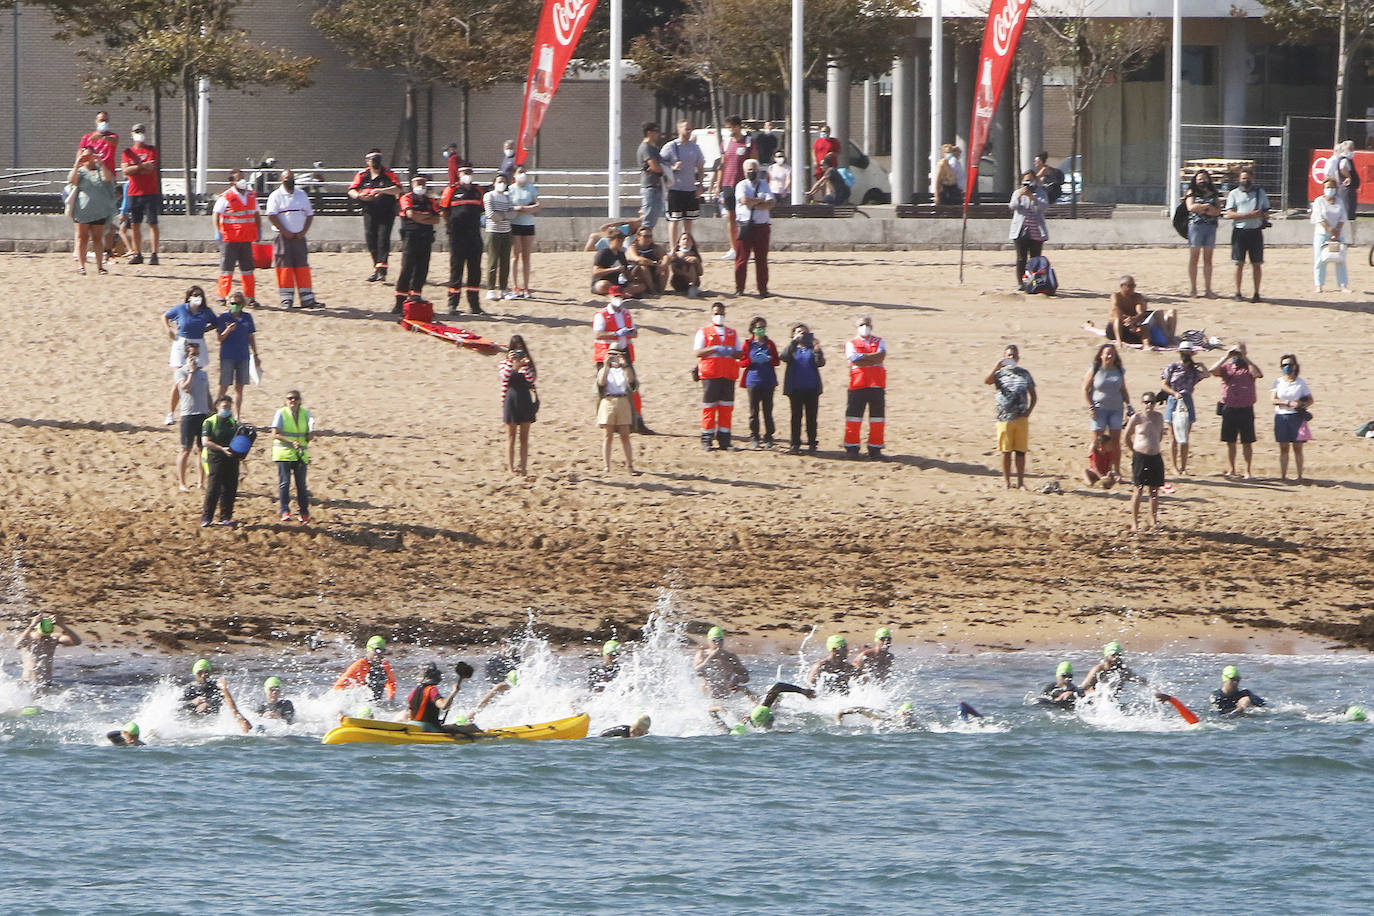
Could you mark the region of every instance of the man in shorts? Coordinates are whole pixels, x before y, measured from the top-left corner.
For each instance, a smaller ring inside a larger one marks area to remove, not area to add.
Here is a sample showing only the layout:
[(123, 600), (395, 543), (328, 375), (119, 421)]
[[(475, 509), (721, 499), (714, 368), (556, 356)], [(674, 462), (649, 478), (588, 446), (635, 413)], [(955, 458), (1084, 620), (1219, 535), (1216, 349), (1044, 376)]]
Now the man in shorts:
[(160, 192), (159, 154), (156, 147), (146, 142), (146, 125), (134, 124), (131, 132), (132, 146), (124, 151), (121, 160), (121, 171), (128, 180), (126, 189), (128, 208), (129, 236), (132, 242), (133, 254), (127, 263), (131, 265), (143, 264), (141, 224), (147, 222), (150, 234), (150, 252), (148, 260), (149, 265), (158, 265), (159, 230), (158, 225), (161, 199)]
[(1208, 370), (1209, 374), (1221, 378), (1221, 440), (1227, 444), (1228, 469), (1225, 476), (1229, 478), (1238, 476), (1236, 465), (1237, 442), (1239, 438), (1245, 467), (1244, 479), (1252, 479), (1253, 444), (1256, 440), (1254, 410), (1256, 399), (1256, 380), (1263, 377), (1262, 369), (1249, 360), (1244, 342), (1237, 342), (1224, 357)]
[(637, 151), (637, 157), (641, 172), (641, 205), (639, 213), (643, 228), (652, 229), (664, 215), (664, 193), (663, 186), (664, 170), (660, 160), (661, 130), (657, 122), (644, 122), (643, 127), (643, 139)]
[(704, 155), (698, 145), (691, 139), (692, 129), (689, 121), (684, 119), (677, 122), (677, 137), (660, 149), (660, 163), (667, 180), (667, 218), (671, 226), (669, 242), (675, 247), (680, 236), (689, 230), (684, 223), (694, 221), (700, 216), (700, 200), (704, 175)]
[(1158, 526), (1157, 504), (1159, 488), (1165, 484), (1165, 470), (1162, 454), (1162, 442), (1164, 425), (1162, 416), (1156, 409), (1154, 392), (1147, 392), (1141, 396), (1142, 409), (1131, 417), (1123, 431), (1123, 437), (1130, 445), (1134, 453), (1132, 474), (1133, 490), (1131, 501), (1132, 511), (1132, 531), (1139, 530), (1139, 506), (1144, 490), (1148, 487), (1152, 530)]
[(233, 409), (235, 416), (242, 416), (242, 400), (244, 387), (250, 383), (251, 365), (255, 363), (260, 370), (261, 363), (256, 344), (256, 329), (253, 316), (244, 310), (247, 300), (243, 292), (233, 292), (228, 299), (229, 309), (219, 319), (221, 328), (218, 332), (220, 363), (219, 390), (215, 400), (225, 396), (231, 384), (235, 389)]
[(1002, 465), (1005, 487), (1011, 489), (1011, 469), (1014, 457), (1017, 475), (1017, 489), (1024, 489), (1025, 456), (1028, 449), (1028, 419), (1037, 402), (1035, 384), (1030, 372), (1018, 366), (1019, 350), (1015, 344), (1005, 346), (1004, 354), (985, 379), (985, 383), (995, 387), (997, 419), (998, 449), (1002, 456)]
[(1232, 259), (1235, 266), (1235, 300), (1243, 300), (1242, 287), (1245, 258), (1249, 257), (1252, 269), (1254, 290), (1250, 301), (1259, 303), (1264, 249), (1263, 229), (1269, 218), (1269, 203), (1266, 192), (1255, 185), (1252, 170), (1242, 169), (1239, 173), (1239, 183), (1227, 196), (1223, 217), (1235, 221), (1232, 236)]

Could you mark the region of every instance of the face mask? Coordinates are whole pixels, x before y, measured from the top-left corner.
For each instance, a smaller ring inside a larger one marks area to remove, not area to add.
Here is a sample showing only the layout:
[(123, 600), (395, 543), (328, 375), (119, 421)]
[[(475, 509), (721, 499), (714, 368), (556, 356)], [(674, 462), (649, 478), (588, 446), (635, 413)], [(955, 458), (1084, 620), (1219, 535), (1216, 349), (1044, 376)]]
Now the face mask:
[(460, 174), (459, 179), (460, 184), (465, 185), (470, 185), (472, 182), (472, 176), (469, 174)]
[(1247, 179), (1240, 182), (1242, 189), (1248, 190), (1252, 187), (1252, 181)]
[(723, 326), (725, 321), (725, 316), (722, 314), (717, 314), (712, 316), (712, 323), (716, 326)]
[(1290, 375), (1295, 373), (1296, 375), (1297, 367), (1291, 365), (1283, 367), (1283, 372)]
[(1002, 367), (1007, 368), (1015, 368), (1018, 364), (1016, 358), (1006, 357), (1001, 362)]
[(368, 157), (367, 162), (369, 167), (380, 170), (381, 168), (381, 160), (377, 157)]
[(242, 305), (231, 305), (231, 312), (235, 318), (239, 317), (242, 313), (243, 307)]
[(753, 332), (754, 336), (761, 339), (766, 337), (766, 328), (756, 328)]
[(289, 192), (293, 192), (295, 187), (295, 183), (294, 179), (287, 179), (282, 181), (282, 186), (285, 190)]
[(1325, 188), (1324, 192), (1325, 199), (1332, 200), (1336, 197), (1336, 190), (1333, 188)]
[(231, 417), (232, 413), (230, 409), (220, 409), (218, 412), (218, 416), (223, 419), (227, 419)]
[(503, 152), (505, 156), (514, 156), (514, 148), (504, 148)]
[(746, 177), (752, 181), (757, 179), (758, 175), (757, 170), (751, 170), (746, 173)]
[(188, 304), (193, 308), (200, 308), (203, 304), (203, 297), (199, 296), (192, 296), (188, 298)]
[(623, 307), (623, 299), (612, 298), (609, 304), (613, 311), (620, 311)]
[(823, 139), (827, 139), (830, 137), (830, 133), (827, 131), (822, 131), (819, 136)]
[(104, 121), (98, 121), (96, 124), (97, 131), (104, 133), (109, 131), (109, 126), (108, 122)]
[(526, 184), (528, 180), (528, 176), (526, 174), (522, 173), (514, 176), (515, 183), (522, 186)]
[(452, 152), (448, 150), (444, 150), (442, 154), (444, 159), (448, 159), (452, 156)]
[(427, 187), (423, 185), (416, 185), (412, 187), (412, 194), (419, 197), (423, 197), (427, 196)]
[(134, 142), (139, 143), (143, 142), (146, 138), (146, 134), (142, 132), (136, 132), (131, 134), (131, 138)]
[(236, 181), (235, 180), (234, 185), (235, 189), (239, 191), (246, 191), (248, 187), (248, 182), (244, 179), (240, 179)]
[(858, 327), (858, 336), (865, 339), (870, 337), (872, 332), (871, 327), (867, 325), (862, 325)]
[(506, 183), (502, 181), (499, 181), (494, 184), (494, 190), (498, 192), (504, 192), (506, 189)]
[(1235, 365), (1240, 366), (1244, 364), (1244, 357), (1236, 356), (1231, 358), (1231, 362)]

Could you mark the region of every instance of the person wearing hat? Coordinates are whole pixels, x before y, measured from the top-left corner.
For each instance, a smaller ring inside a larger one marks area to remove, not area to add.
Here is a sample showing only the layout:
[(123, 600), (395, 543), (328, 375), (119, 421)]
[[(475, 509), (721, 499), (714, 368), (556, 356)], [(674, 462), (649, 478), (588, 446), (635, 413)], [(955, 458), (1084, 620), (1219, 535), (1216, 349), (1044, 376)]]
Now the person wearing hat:
[(602, 649), (602, 664), (592, 667), (588, 673), (588, 689), (594, 692), (602, 692), (608, 684), (620, 674), (619, 659), (621, 652), (621, 645), (618, 640), (611, 638), (604, 643)]
[(121, 158), (121, 171), (128, 180), (127, 190), (130, 230), (129, 234), (134, 253), (127, 263), (131, 265), (142, 264), (142, 223), (148, 222), (150, 237), (150, 252), (148, 260), (149, 265), (158, 265), (159, 228), (158, 223), (161, 203), (159, 157), (157, 148), (147, 142), (147, 127), (142, 123), (131, 126), (132, 146), (124, 151)]
[(114, 746), (131, 747), (141, 747), (147, 745), (140, 739), (141, 731), (137, 722), (130, 721), (121, 728), (107, 732), (107, 738)]
[(813, 665), (808, 676), (808, 684), (813, 688), (818, 687), (826, 693), (849, 693), (850, 680), (856, 675), (855, 667), (847, 660), (848, 652), (847, 639), (841, 634), (832, 634), (826, 641), (827, 655)]
[(711, 323), (695, 332), (693, 348), (698, 361), (696, 375), (703, 387), (701, 418), (701, 445), (703, 450), (710, 451), (714, 439), (722, 450), (731, 451), (731, 423), (734, 403), (735, 385), (741, 349), (736, 331), (725, 325), (726, 306), (718, 300), (711, 305)]
[(708, 645), (697, 649), (693, 662), (693, 670), (703, 681), (701, 689), (713, 698), (722, 699), (742, 691), (749, 680), (748, 670), (736, 654), (724, 649), (725, 631), (719, 626), (712, 626), (708, 632)]
[(1194, 360), (1195, 347), (1185, 340), (1178, 346), (1179, 359), (1169, 364), (1161, 373), (1162, 389), (1168, 396), (1163, 416), (1165, 425), (1171, 432), (1171, 462), (1176, 474), (1186, 474), (1189, 448), (1189, 434), (1196, 417), (1194, 393), (1197, 384), (1210, 376), (1207, 370)]
[(184, 688), (181, 700), (182, 711), (197, 716), (210, 716), (217, 715), (225, 699), (221, 686), (212, 679), (212, 664), (208, 659), (200, 658), (193, 665), (193, 682)]
[(451, 707), (465, 680), (472, 675), (473, 669), (465, 663), (460, 663), (456, 666), (457, 682), (447, 697), (442, 696), (437, 686), (443, 679), (437, 663), (429, 662), (421, 667), (419, 685), (409, 694), (408, 709), (410, 720), (417, 723), (427, 732), (446, 732), (450, 734), (471, 734), (479, 730), (467, 721), (450, 725), (444, 724), (444, 716)]
[(1089, 691), (1093, 691), (1101, 684), (1114, 695), (1129, 681), (1136, 681), (1142, 684), (1148, 683), (1147, 679), (1128, 668), (1125, 663), (1121, 644), (1114, 639), (1104, 646), (1102, 661), (1093, 667), (1081, 685), (1080, 696)]
[(892, 642), (892, 633), (890, 627), (882, 626), (875, 631), (873, 645), (867, 646), (856, 654), (853, 663), (856, 677), (871, 678), (880, 682), (888, 678), (895, 659), (890, 650)]
[(260, 717), (280, 720), (289, 725), (294, 724), (295, 714), (294, 703), (282, 696), (282, 682), (279, 677), (271, 676), (264, 681), (265, 702), (258, 705), (257, 713)]
[(230, 447), (239, 433), (239, 424), (233, 414), (233, 399), (223, 393), (215, 402), (216, 412), (203, 420), (201, 434), (207, 469), (207, 486), (202, 508), (201, 527), (211, 526), (217, 503), (220, 514), (219, 526), (234, 527), (233, 516), (239, 481), (241, 455)]
[(22, 662), (21, 683), (31, 686), (37, 690), (45, 690), (51, 687), (53, 660), (57, 646), (72, 647), (81, 645), (82, 639), (62, 621), (58, 613), (54, 612), (48, 614), (37, 614), (32, 618), (28, 627), (14, 639), (13, 646), (21, 652)]
[[(635, 357), (634, 340), (639, 334), (630, 311), (625, 306), (625, 289), (617, 283), (607, 289), (608, 302), (606, 307), (597, 312), (593, 319), (592, 326), (594, 336), (593, 353), (594, 363), (598, 372), (602, 369), (608, 352), (612, 349), (618, 349), (625, 358), (624, 363), (632, 370)], [(633, 431), (641, 435), (655, 435), (644, 423), (641, 397), (636, 383), (629, 395), (633, 408)]]
[(1077, 699), (1084, 694), (1083, 689), (1074, 684), (1072, 664), (1068, 661), (1063, 661), (1058, 664), (1056, 671), (1056, 680), (1046, 687), (1038, 701), (1042, 705), (1052, 706), (1066, 710), (1073, 710)]
[(886, 346), (884, 341), (872, 333), (873, 322), (871, 316), (863, 315), (856, 322), (856, 336), (846, 344), (845, 350), (849, 371), (849, 384), (844, 441), (846, 458), (858, 459), (864, 411), (868, 410), (869, 430), (867, 444), (868, 458), (881, 461), (885, 438), (885, 393), (886, 379), (885, 368)]
[(1222, 672), (1222, 687), (1211, 694), (1211, 701), (1215, 712), (1224, 715), (1240, 715), (1252, 708), (1264, 707), (1266, 703), (1263, 699), (1249, 690), (1240, 688), (1240, 675), (1235, 665), (1227, 665)]
[(602, 731), (599, 736), (605, 738), (636, 738), (648, 735), (651, 727), (651, 718), (648, 714), (640, 713), (632, 724), (624, 724), (612, 727)]
[(371, 691), (374, 701), (380, 701), (384, 696), (389, 700), (394, 699), (396, 691), (396, 682), (392, 667), (385, 657), (387, 642), (385, 638), (379, 635), (374, 635), (367, 640), (365, 656), (351, 664), (335, 683), (333, 689), (339, 690), (362, 686), (366, 687)]
[[(449, 315), (458, 314), (462, 298), (466, 297), (470, 313), (474, 315), (485, 314), (480, 305), (481, 261), (484, 248), (481, 227), (484, 191), (481, 186), (473, 182), (473, 168), (463, 162), (456, 170), (457, 179), (446, 188), (440, 200), (440, 210), (446, 221), (448, 230), (450, 270), (447, 285)], [(449, 170), (454, 171), (451, 158)]]
[(1133, 450), (1133, 464), (1132, 475), (1133, 489), (1131, 501), (1132, 515), (1132, 532), (1139, 529), (1139, 504), (1144, 491), (1149, 490), (1150, 530), (1158, 528), (1158, 490), (1165, 485), (1165, 469), (1161, 451), (1164, 426), (1162, 415), (1156, 410), (1155, 393), (1148, 391), (1141, 395), (1142, 409), (1131, 416), (1123, 431), (1123, 438)]
[(804, 688), (785, 682), (778, 682), (771, 685), (762, 700), (751, 711), (748, 715), (733, 726), (727, 725), (722, 715), (727, 711), (722, 706), (713, 706), (708, 709), (708, 713), (713, 720), (724, 732), (734, 735), (746, 734), (750, 729), (769, 730), (773, 727), (776, 716), (773, 707), (783, 693), (795, 693), (814, 700), (818, 694), (814, 689)]

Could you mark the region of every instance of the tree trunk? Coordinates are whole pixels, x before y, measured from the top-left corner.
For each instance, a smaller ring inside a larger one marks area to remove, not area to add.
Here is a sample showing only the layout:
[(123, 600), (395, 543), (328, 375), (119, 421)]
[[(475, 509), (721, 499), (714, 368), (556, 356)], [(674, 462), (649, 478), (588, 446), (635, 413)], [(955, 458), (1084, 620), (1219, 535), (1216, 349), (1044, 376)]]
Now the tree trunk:
[(1336, 76), (1334, 120), (1332, 150), (1341, 142), (1344, 131), (1346, 78), (1349, 52), (1348, 41), (1349, 0), (1342, 0), (1340, 10), (1337, 72)]
[(1070, 172), (1068, 177), (1071, 187), (1071, 218), (1076, 219), (1078, 198), (1079, 193), (1078, 182), (1074, 181), (1073, 174), (1076, 170), (1081, 177), (1082, 169), (1078, 161), (1079, 140), (1081, 127), (1081, 112), (1075, 108), (1073, 114), (1070, 165)]
[(465, 83), (461, 87), (461, 155), (465, 161), (470, 163), (472, 160), (470, 152), (470, 87)]
[(185, 214), (189, 216), (194, 213), (193, 199), (194, 191), (192, 176), (194, 157), (194, 111), (195, 99), (193, 91), (194, 81), (187, 68), (183, 68), (181, 76), (182, 85), (183, 157), (183, 177), (185, 184)]
[(154, 86), (152, 93), (151, 115), (153, 144), (161, 151), (162, 145), (161, 124), (162, 120), (161, 111), (161, 93), (160, 86)]
[(406, 83), (405, 96), (405, 124), (409, 174), (412, 178), (418, 172), (418, 126), (417, 103), (417, 86), (413, 81), (408, 79)]

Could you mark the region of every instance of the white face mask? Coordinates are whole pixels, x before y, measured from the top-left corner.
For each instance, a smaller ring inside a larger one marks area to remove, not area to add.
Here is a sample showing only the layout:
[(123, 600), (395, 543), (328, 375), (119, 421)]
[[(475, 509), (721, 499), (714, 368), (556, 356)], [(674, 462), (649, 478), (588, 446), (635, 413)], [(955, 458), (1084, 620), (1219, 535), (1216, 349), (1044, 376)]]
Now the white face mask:
[(446, 159), (450, 158), (452, 156), (452, 152), (449, 150), (444, 150), (442, 154), (443, 158)]
[(131, 134), (132, 140), (137, 143), (142, 143), (146, 138), (146, 134), (142, 132), (135, 132)]
[(412, 194), (421, 197), (427, 196), (427, 187), (424, 185), (416, 185), (412, 187)]
[(472, 182), (472, 178), (471, 174), (459, 174), (459, 180), (460, 184), (465, 185), (470, 185)]
[(725, 322), (725, 316), (722, 314), (717, 314), (712, 316), (712, 323), (716, 326), (723, 326)]
[(242, 192), (248, 190), (248, 182), (244, 179), (238, 179), (234, 184), (235, 189)]
[(618, 298), (612, 298), (609, 302), (611, 309), (615, 311), (620, 311), (623, 307), (623, 300)]
[(528, 180), (528, 175), (521, 173), (514, 176), (515, 183), (522, 186), (526, 184)]
[(1336, 189), (1332, 188), (1325, 188), (1324, 191), (1324, 195), (1326, 199), (1331, 200), (1335, 198), (1336, 194)]
[(198, 296), (192, 296), (188, 298), (188, 304), (193, 308), (198, 308), (202, 306), (204, 301), (202, 297)]
[(1016, 358), (1006, 357), (1001, 362), (1001, 366), (1005, 368), (1015, 368), (1018, 364)]
[(104, 133), (109, 131), (109, 126), (108, 122), (104, 121), (98, 121), (96, 124), (96, 128), (98, 132)]
[(503, 181), (498, 181), (493, 186), (495, 191), (500, 192), (504, 192), (506, 189), (506, 183)]
[(865, 339), (871, 336), (872, 332), (871, 327), (867, 325), (860, 325), (857, 330), (858, 336)]

